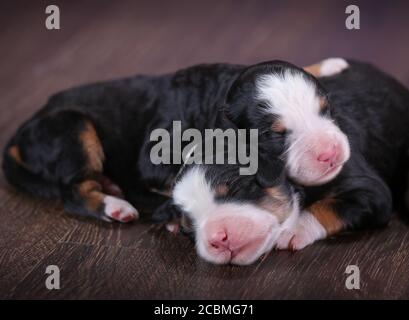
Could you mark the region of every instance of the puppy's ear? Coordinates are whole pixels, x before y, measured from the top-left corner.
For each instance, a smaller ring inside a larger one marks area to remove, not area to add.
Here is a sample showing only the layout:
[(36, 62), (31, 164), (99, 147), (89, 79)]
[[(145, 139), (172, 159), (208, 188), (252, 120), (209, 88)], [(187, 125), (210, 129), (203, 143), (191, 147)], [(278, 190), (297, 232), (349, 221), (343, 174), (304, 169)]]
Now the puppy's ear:
[(249, 72), (250, 68), (246, 68), (233, 82), (230, 87), (226, 95), (225, 102), (223, 109), (225, 116), (239, 128), (248, 128), (250, 123), (248, 117), (248, 113), (249, 109), (254, 107), (255, 101), (255, 75)]
[(244, 68), (234, 81), (232, 83), (226, 95), (224, 111), (227, 118), (231, 121), (239, 128), (251, 128), (251, 119), (249, 119), (250, 114), (258, 106), (257, 95), (257, 79), (264, 74), (277, 73), (282, 72), (283, 68), (290, 66), (288, 63), (276, 60), (277, 61), (268, 61), (264, 62)]

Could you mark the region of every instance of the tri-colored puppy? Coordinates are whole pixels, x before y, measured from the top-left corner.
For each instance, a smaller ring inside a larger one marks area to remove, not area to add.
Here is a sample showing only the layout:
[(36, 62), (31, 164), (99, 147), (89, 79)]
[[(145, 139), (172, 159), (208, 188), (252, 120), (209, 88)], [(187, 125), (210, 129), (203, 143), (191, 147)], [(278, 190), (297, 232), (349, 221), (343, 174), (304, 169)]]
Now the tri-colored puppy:
[[(261, 133), (260, 152), (261, 158), (259, 172), (254, 176), (239, 176), (237, 166), (227, 165), (189, 165), (184, 167), (173, 189), (173, 200), (159, 209), (158, 215), (164, 212), (182, 212), (182, 228), (193, 233), (199, 255), (210, 262), (219, 263), (250, 264), (272, 248), (299, 250), (315, 241), (348, 229), (384, 226), (390, 220), (392, 213), (393, 196), (398, 207), (405, 198), (404, 194), (407, 187), (409, 140), (409, 91), (395, 80), (372, 66), (363, 63), (349, 62), (349, 68), (336, 76), (319, 79), (322, 85), (298, 69), (287, 69), (280, 64), (261, 64), (242, 73), (230, 90), (225, 108), (231, 118), (240, 127), (258, 127)], [(280, 170), (280, 165), (271, 154), (271, 150), (278, 152), (287, 170)], [(338, 126), (348, 139), (338, 132)], [(302, 183), (305, 187), (294, 187)], [(324, 148), (325, 152), (317, 153)]]
[[(127, 222), (138, 218), (138, 211), (128, 201), (135, 190), (150, 189), (170, 191), (181, 164), (155, 165), (150, 158), (150, 151), (154, 143), (149, 138), (153, 129), (162, 128), (172, 131), (173, 120), (181, 121), (182, 129), (196, 128), (202, 131), (208, 128), (227, 128), (231, 127), (262, 128), (261, 144), (267, 143), (268, 156), (273, 162), (285, 154), (289, 175), (300, 183), (311, 185), (323, 183), (333, 178), (341, 170), (342, 164), (349, 158), (349, 149), (346, 137), (327, 115), (328, 103), (325, 92), (315, 78), (301, 69), (287, 63), (275, 61), (248, 67), (226, 64), (197, 65), (171, 74), (159, 76), (139, 76), (113, 81), (82, 86), (59, 93), (51, 97), (45, 106), (19, 128), (7, 145), (4, 154), (3, 169), (8, 181), (17, 188), (38, 196), (61, 199), (66, 209), (72, 213), (108, 220)], [(343, 70), (348, 65), (344, 60), (334, 58), (306, 69), (317, 76), (326, 76)], [(258, 118), (259, 103), (263, 103), (263, 118)], [(228, 120), (223, 110), (227, 103), (226, 113), (233, 120)]]

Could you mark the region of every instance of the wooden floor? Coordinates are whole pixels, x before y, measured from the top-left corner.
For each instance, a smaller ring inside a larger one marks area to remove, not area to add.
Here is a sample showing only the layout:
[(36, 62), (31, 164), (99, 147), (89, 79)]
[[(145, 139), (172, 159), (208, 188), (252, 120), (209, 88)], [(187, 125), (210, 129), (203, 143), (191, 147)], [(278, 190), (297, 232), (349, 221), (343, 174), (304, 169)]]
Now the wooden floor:
[[(357, 1), (361, 11), (361, 31), (345, 30), (345, 7), (350, 2), (336, 1), (145, 1), (51, 1), (61, 9), (61, 30), (47, 31), (44, 26), (46, 2), (7, 0), (0, 3), (0, 144), (1, 148), (20, 123), (40, 107), (53, 92), (79, 84), (124, 76), (136, 73), (162, 73), (199, 62), (253, 63), (270, 59), (284, 59), (300, 65), (308, 64), (329, 56), (345, 56), (373, 62), (409, 86), (409, 6), (407, 2)], [(346, 235), (318, 243), (298, 253), (274, 252), (250, 267), (212, 266), (197, 258), (192, 242), (181, 236), (176, 237), (145, 222), (128, 225), (108, 224), (72, 218), (65, 213), (59, 204), (32, 198), (13, 191), (0, 176), (0, 298), (139, 298), (194, 299), (203, 298), (222, 299), (261, 298), (409, 298), (409, 227), (396, 219), (388, 229)], [(45, 286), (45, 270), (48, 265), (58, 265), (61, 271), (61, 290), (48, 291)], [(347, 265), (358, 265), (361, 273), (361, 290), (347, 290), (345, 286)]]

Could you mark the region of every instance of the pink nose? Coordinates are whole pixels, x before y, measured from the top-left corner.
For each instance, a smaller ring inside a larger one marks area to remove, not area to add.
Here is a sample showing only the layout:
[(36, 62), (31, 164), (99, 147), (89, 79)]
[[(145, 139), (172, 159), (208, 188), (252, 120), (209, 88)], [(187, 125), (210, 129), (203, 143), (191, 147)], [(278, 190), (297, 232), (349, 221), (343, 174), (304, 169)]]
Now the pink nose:
[(215, 233), (214, 233), (209, 240), (209, 242), (213, 248), (218, 249), (229, 249), (229, 243), (227, 233), (224, 231), (219, 231)]
[(318, 161), (321, 162), (332, 164), (335, 163), (336, 159), (338, 155), (338, 147), (335, 145), (334, 144), (331, 148), (319, 154), (317, 158)]
[[(217, 211), (218, 215), (206, 223), (203, 230), (204, 231), (203, 238), (205, 242), (204, 248), (207, 258), (212, 259), (216, 259), (220, 262), (223, 258), (223, 264), (234, 260), (234, 263), (245, 263), (254, 258), (254, 253), (260, 250), (265, 244), (267, 238), (271, 231), (272, 221), (270, 220), (271, 216), (263, 212), (263, 217), (256, 214), (254, 218), (244, 217), (237, 214), (227, 214), (223, 207)], [(242, 208), (234, 207), (237, 212)], [(249, 211), (242, 211), (247, 213)]]

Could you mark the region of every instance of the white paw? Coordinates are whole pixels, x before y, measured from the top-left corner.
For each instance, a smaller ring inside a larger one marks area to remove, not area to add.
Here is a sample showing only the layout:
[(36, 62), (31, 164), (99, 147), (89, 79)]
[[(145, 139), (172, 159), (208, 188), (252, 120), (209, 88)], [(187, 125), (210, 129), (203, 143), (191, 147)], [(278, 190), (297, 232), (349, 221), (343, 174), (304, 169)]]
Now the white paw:
[(284, 230), (280, 235), (277, 241), (276, 245), (276, 249), (281, 250), (290, 250), (295, 251), (300, 250), (320, 239), (325, 238), (326, 232), (322, 225), (309, 212), (305, 211), (300, 216), (298, 220), (295, 224), (291, 229)]
[(323, 60), (320, 65), (320, 72), (321, 76), (325, 77), (326, 76), (331, 76), (339, 73), (349, 67), (349, 65), (345, 59), (341, 58), (329, 58), (324, 60)]
[(104, 211), (106, 216), (113, 220), (124, 222), (129, 222), (138, 218), (139, 214), (137, 210), (130, 204), (124, 200), (111, 196), (105, 196), (103, 201), (105, 205)]

